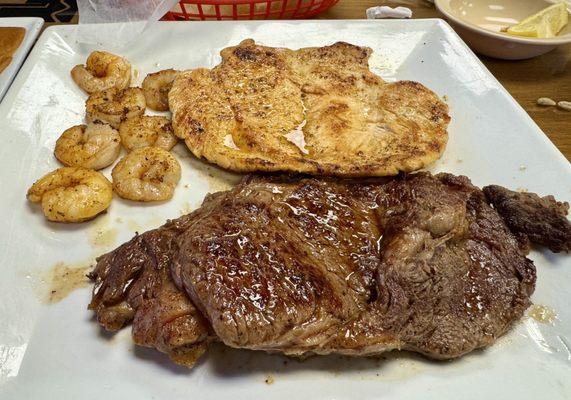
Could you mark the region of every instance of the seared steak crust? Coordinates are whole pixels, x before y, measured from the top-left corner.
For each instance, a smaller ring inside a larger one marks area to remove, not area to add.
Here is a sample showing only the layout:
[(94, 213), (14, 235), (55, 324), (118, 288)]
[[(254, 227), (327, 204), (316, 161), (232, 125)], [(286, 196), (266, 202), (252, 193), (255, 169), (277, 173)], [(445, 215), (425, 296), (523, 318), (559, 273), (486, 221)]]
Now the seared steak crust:
[(340, 326), (357, 315), (363, 305), (369, 300), (379, 257), (378, 241), (380, 237), (375, 214), (375, 185), (343, 183), (313, 180), (274, 180), (252, 178), (237, 188), (221, 202), (221, 207), (208, 218), (201, 221), (179, 238), (180, 250), (175, 258), (174, 274), (212, 323), (214, 329), (226, 344), (237, 347), (253, 348), (299, 354), (310, 350), (337, 332)]
[(491, 344), (521, 317), (535, 288), (535, 267), (524, 255), (517, 240), (496, 210), (489, 206), (483, 192), (464, 177), (420, 173), (387, 180), (345, 180), (248, 176), (232, 190), (208, 196), (199, 210), (138, 236), (114, 251), (101, 257), (91, 277), (97, 282), (90, 308), (96, 311), (100, 324), (113, 331), (133, 320), (133, 335), (136, 343), (160, 349), (176, 361), (191, 364), (211, 340), (219, 340), (232, 347), (279, 352), (291, 355), (340, 353), (359, 356), (372, 355), (394, 349), (409, 349), (437, 359), (453, 358)]
[[(138, 235), (115, 250), (98, 258), (96, 267), (90, 275), (91, 279), (95, 281), (92, 300), (88, 307), (96, 312), (98, 322), (108, 331), (116, 331), (133, 320), (132, 332), (135, 343), (144, 346), (156, 348), (170, 356), (175, 362), (190, 366), (205, 352), (207, 343), (212, 336), (208, 323), (185, 294), (176, 288), (170, 276), (170, 267), (172, 256), (176, 250), (175, 238), (184, 232), (205, 209), (196, 212), (167, 223), (160, 228)], [(214, 201), (209, 204), (214, 205)]]
[[(382, 189), (389, 191), (383, 197), (385, 205), (383, 225), (385, 232), (381, 250), (381, 264), (378, 270), (379, 299), (377, 306), (381, 311), (379, 320), (384, 321), (381, 329), (394, 331), (405, 348), (420, 352), (433, 358), (446, 358), (455, 357), (491, 344), (513, 324), (530, 304), (529, 298), (535, 289), (535, 269), (533, 263), (522, 254), (517, 241), (494, 210), (487, 204), (481, 191), (472, 185), (466, 177), (441, 174), (435, 177), (416, 175), (410, 179), (391, 182)], [(368, 331), (360, 333), (365, 337)]]
[(558, 202), (552, 195), (541, 197), (534, 193), (521, 193), (512, 191), (497, 185), (492, 185), (484, 188), (484, 192), (489, 201), (502, 216), (511, 230), (515, 233), (524, 235), (532, 242), (546, 246), (554, 252), (571, 251), (571, 224), (567, 218), (569, 207), (568, 202)]
[(299, 355), (307, 353), (369, 355), (397, 348), (407, 348), (435, 358), (451, 358), (490, 344), (507, 330), (528, 306), (535, 282), (535, 266), (521, 253), (517, 241), (494, 210), (487, 204), (482, 193), (465, 178), (443, 175), (417, 174), (387, 183), (339, 182), (312, 179), (284, 181), (252, 179), (238, 187), (221, 201), (219, 209), (195, 224), (179, 238), (179, 249), (174, 262), (174, 275), (211, 323), (218, 338), (229, 346)]

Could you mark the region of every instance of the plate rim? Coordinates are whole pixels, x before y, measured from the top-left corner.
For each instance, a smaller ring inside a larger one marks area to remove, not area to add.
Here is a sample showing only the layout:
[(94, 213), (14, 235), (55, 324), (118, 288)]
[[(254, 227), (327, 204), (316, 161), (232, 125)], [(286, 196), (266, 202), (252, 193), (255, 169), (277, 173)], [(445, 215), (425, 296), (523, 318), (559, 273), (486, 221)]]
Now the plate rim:
[[(4, 27), (5, 26), (22, 27), (26, 28), (26, 33), (22, 42), (14, 55), (11, 64), (2, 73), (2, 74), (10, 72), (5, 82), (0, 82), (0, 103), (3, 101), (23, 66), (28, 56), (37, 43), (38, 37), (45, 22), (41, 17), (4, 17), (0, 19), (0, 26)], [(2, 24), (7, 21), (6, 25)]]
[[(536, 131), (542, 132), (545, 138), (560, 155), (564, 158), (562, 154), (548, 138), (545, 134), (509, 93), (497, 80), (486, 67), (450, 26), (450, 25), (443, 20), (436, 18), (415, 21), (435, 20), (437, 23), (432, 26), (439, 26), (446, 32), (440, 33), (450, 41), (455, 40), (454, 46), (461, 46), (470, 53), (478, 62), (478, 66), (486, 75), (486, 79), (493, 79), (489, 82), (494, 82), (498, 85), (493, 89), (500, 92), (502, 98), (506, 96), (512, 100), (509, 103), (511, 109), (515, 104), (520, 110), (529, 118), (525, 121), (525, 125), (530, 127), (535, 126)], [(45, 41), (52, 37), (43, 33), (33, 49), (17, 77), (17, 79), (23, 80), (23, 84), (29, 80), (30, 73), (34, 65), (30, 59), (33, 55), (42, 56), (45, 46), (41, 49), (39, 45), (45, 45)], [(75, 26), (51, 26), (44, 30), (51, 34), (55, 31), (56, 35), (59, 30), (76, 29)], [(23, 86), (17, 86), (13, 84), (10, 93), (14, 96), (18, 95)], [(8, 108), (4, 108), (0, 103), (0, 115), (4, 116), (7, 115)], [(271, 21), (270, 23), (276, 22), (297, 23), (304, 23), (307, 21)], [(359, 22), (363, 22), (368, 20), (334, 20), (336, 21)], [(248, 21), (255, 23), (269, 23), (266, 21)], [(567, 176), (571, 171), (571, 164), (566, 170)], [(310, 23), (319, 23), (319, 20), (315, 21), (308, 21)], [(382, 22), (380, 21), (371, 21), (371, 24)], [(519, 117), (514, 111), (513, 118)], [(392, 21), (382, 21), (385, 23), (392, 23)], [(176, 24), (184, 24), (187, 22), (179, 22)], [(427, 32), (430, 32), (430, 28), (427, 27)], [(220, 23), (217, 20), (212, 22)], [(0, 182), (3, 176), (0, 175)], [(234, 23), (234, 21), (229, 21), (229, 23)], [(0, 395), (2, 392), (0, 385)], [(324, 21), (329, 23), (332, 21)], [(33, 342), (30, 339), (30, 344)], [(458, 39), (451, 39), (455, 37)], [(529, 135), (532, 134), (530, 130)]]

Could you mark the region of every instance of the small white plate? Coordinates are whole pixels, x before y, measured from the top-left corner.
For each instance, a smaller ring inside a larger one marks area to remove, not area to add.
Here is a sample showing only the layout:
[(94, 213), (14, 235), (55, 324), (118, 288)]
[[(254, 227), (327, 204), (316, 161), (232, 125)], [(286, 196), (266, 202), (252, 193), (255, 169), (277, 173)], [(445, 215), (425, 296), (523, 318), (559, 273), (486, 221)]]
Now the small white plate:
[(43, 18), (31, 17), (16, 17), (14, 18), (0, 18), (0, 27), (22, 27), (26, 29), (25, 37), (13, 56), (13, 59), (6, 69), (0, 73), (0, 102), (2, 100), (9, 87), (35, 41), (44, 23)]
[(82, 28), (89, 37), (101, 36), (99, 46), (79, 46), (76, 26), (54, 26), (45, 30), (0, 106), (0, 130), (3, 142), (0, 148), (0, 257), (0, 398), (14, 400), (57, 399), (293, 399), (406, 399), (571, 399), (571, 313), (570, 302), (571, 257), (535, 251), (531, 255), (538, 269), (537, 288), (532, 301), (555, 309), (559, 316), (553, 325), (541, 324), (527, 317), (495, 345), (452, 362), (435, 362), (397, 352), (382, 360), (317, 357), (301, 362), (259, 352), (234, 350), (214, 345), (192, 372), (177, 366), (159, 352), (134, 346), (128, 328), (115, 335), (102, 334), (87, 307), (91, 288), (83, 286), (56, 304), (44, 305), (38, 298), (50, 288), (42, 279), (58, 262), (73, 266), (90, 264), (95, 257), (132, 237), (135, 232), (155, 227), (198, 206), (207, 192), (220, 190), (230, 176), (193, 158), (181, 143), (173, 149), (182, 166), (182, 178), (172, 201), (157, 205), (139, 205), (114, 199), (108, 213), (91, 222), (75, 225), (47, 223), (38, 207), (25, 201), (26, 191), (35, 179), (60, 166), (53, 156), (54, 143), (63, 130), (84, 120), (86, 95), (70, 80), (71, 67), (84, 62), (89, 52), (99, 47), (128, 57), (139, 74), (134, 83), (139, 84), (147, 73), (170, 67), (178, 69), (215, 66), (219, 61), (219, 50), (249, 37), (267, 45), (288, 47), (321, 46), (342, 40), (374, 49), (370, 67), (387, 80), (406, 79), (419, 81), (448, 99), (452, 118), (448, 148), (431, 170), (468, 175), (477, 186), (493, 183), (557, 196), (560, 200), (571, 201), (571, 165), (506, 91), (443, 20), (383, 21), (321, 21), (283, 22), (168, 22), (156, 24), (123, 49), (111, 46), (121, 26), (90, 26)]

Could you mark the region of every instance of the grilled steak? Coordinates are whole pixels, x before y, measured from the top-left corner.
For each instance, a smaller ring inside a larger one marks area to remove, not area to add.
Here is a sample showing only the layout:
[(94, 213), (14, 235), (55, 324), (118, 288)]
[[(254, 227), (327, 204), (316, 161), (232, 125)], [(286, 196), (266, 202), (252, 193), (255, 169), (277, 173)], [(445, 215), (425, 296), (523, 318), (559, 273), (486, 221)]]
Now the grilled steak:
[[(144, 346), (153, 347), (167, 354), (177, 363), (190, 366), (205, 352), (207, 343), (213, 337), (208, 323), (185, 294), (176, 288), (170, 276), (171, 259), (177, 249), (175, 239), (208, 209), (208, 206), (174, 221), (169, 222), (160, 228), (138, 235), (115, 250), (98, 258), (96, 266), (90, 276), (96, 283), (89, 308), (96, 312), (98, 322), (107, 330), (114, 331), (133, 321), (132, 333), (135, 343)], [(216, 201), (211, 201), (207, 204), (215, 207)]]
[(293, 355), (339, 353), (358, 355), (370, 355), (393, 349), (411, 349), (435, 358), (451, 358), (490, 344), (506, 331), (528, 306), (535, 282), (535, 267), (521, 252), (517, 241), (494, 210), (487, 204), (482, 192), (465, 178), (417, 174), (387, 183), (333, 182), (321, 180), (297, 180), (277, 183), (267, 179), (252, 179), (234, 190), (208, 218), (201, 219), (178, 238), (179, 250), (174, 259), (174, 276), (211, 323), (218, 339), (233, 347), (282, 352)]
[(195, 359), (210, 340), (219, 340), (232, 347), (280, 352), (291, 355), (339, 353), (353, 355), (371, 355), (394, 349), (408, 349), (439, 359), (457, 357), (492, 343), (519, 319), (529, 304), (535, 283), (535, 268), (497, 211), (490, 207), (482, 191), (472, 185), (468, 179), (447, 174), (432, 175), (421, 173), (389, 180), (347, 181), (278, 177), (247, 177), (233, 190), (208, 196), (199, 210), (138, 237), (99, 259), (91, 278), (97, 281), (91, 306), (103, 326), (115, 331), (134, 317), (135, 342), (160, 349), (178, 362)]
[(372, 49), (341, 43), (329, 46), (294, 50), (257, 45), (253, 40), (245, 40), (237, 46), (221, 50), (222, 63), (213, 69), (197, 69), (179, 73), (168, 96), (174, 131), (197, 157), (202, 157), (225, 168), (238, 171), (294, 171), (320, 175), (361, 176), (395, 175), (400, 171), (414, 171), (438, 159), (447, 144), (448, 106), (433, 92), (417, 82), (405, 81), (387, 83), (369, 70), (368, 62)]

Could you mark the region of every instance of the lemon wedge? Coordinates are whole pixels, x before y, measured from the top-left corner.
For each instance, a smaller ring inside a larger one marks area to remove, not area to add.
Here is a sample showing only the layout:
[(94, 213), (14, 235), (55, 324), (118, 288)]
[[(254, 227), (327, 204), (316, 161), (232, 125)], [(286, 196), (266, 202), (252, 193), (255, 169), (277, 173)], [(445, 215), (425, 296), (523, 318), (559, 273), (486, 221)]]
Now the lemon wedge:
[(552, 5), (525, 19), (518, 24), (508, 28), (506, 32), (513, 35), (528, 37), (543, 38), (550, 38), (555, 37), (568, 22), (569, 17), (566, 4), (562, 2)]

